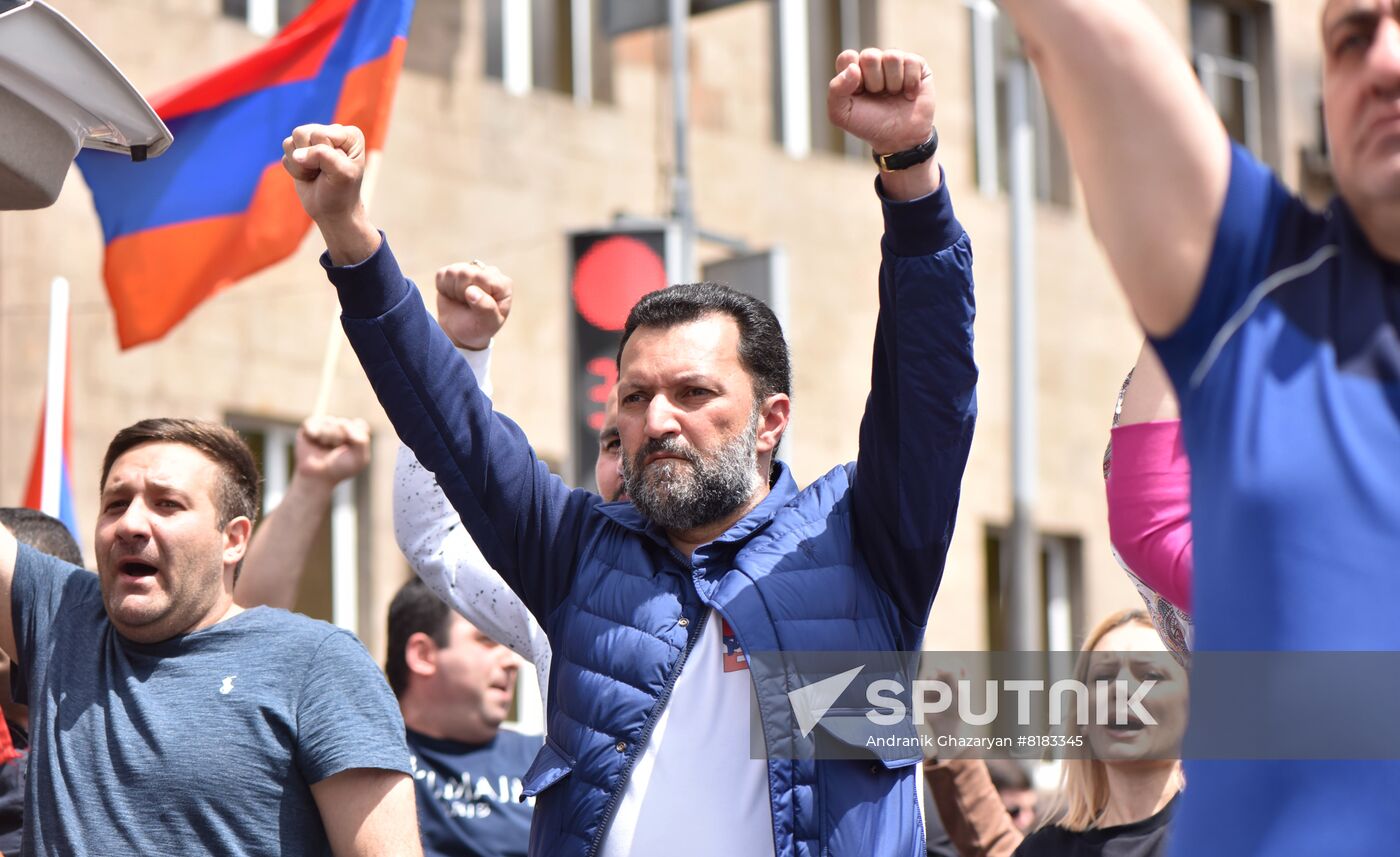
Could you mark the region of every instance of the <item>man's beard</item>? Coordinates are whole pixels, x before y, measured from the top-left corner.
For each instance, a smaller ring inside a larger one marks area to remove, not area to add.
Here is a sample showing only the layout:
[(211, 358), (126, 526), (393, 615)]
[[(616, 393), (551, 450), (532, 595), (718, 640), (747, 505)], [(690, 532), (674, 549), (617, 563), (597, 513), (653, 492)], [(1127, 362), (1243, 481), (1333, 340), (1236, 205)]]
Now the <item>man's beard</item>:
[[(721, 520), (744, 505), (752, 495), (758, 476), (756, 442), (759, 413), (755, 410), (746, 429), (709, 456), (704, 456), (674, 436), (650, 439), (630, 460), (624, 456), (622, 469), (625, 490), (632, 503), (641, 513), (667, 531), (686, 531)], [(676, 455), (685, 461), (661, 459), (645, 469), (642, 465), (647, 456), (658, 453)]]

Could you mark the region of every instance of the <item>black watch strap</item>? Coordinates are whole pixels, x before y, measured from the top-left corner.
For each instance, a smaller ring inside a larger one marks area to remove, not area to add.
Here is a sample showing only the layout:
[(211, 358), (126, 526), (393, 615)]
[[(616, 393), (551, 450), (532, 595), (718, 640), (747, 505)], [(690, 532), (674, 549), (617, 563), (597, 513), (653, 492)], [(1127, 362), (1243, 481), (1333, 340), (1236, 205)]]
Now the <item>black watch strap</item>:
[(881, 171), (888, 172), (901, 170), (924, 162), (931, 158), (937, 150), (938, 142), (937, 129), (933, 128), (928, 140), (918, 146), (890, 154), (881, 154), (872, 152), (873, 159)]

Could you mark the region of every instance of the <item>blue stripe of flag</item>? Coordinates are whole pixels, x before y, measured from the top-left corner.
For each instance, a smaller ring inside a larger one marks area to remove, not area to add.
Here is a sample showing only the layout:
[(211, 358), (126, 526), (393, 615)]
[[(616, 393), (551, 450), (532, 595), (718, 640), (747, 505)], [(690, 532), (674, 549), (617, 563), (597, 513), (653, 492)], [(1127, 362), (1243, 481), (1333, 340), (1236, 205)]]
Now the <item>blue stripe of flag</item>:
[(146, 163), (133, 164), (124, 155), (85, 149), (76, 160), (93, 194), (106, 243), (139, 231), (201, 219), (246, 211), (263, 171), (282, 157), (281, 141), (298, 124), (331, 122), (347, 72), (387, 54), (394, 37), (406, 34), (411, 12), (409, 3), (363, 0), (352, 9), (341, 32), (315, 78), (262, 89), (205, 111), (171, 120), (168, 125), (175, 139), (167, 153)]

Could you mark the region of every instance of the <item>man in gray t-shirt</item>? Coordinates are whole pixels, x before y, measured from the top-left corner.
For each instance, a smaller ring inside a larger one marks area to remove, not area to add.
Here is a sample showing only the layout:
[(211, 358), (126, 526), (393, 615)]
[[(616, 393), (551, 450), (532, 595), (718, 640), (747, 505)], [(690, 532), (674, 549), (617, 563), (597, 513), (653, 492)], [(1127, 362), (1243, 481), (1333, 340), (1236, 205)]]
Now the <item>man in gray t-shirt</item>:
[(104, 459), (101, 508), (96, 530), (97, 575), (21, 546), (0, 526), (0, 645), (14, 657), (12, 684), (16, 699), (30, 704), (31, 742), (24, 853), (63, 855), (420, 855), (403, 723), (392, 695), (370, 656), (353, 636), (326, 624), (270, 608), (240, 609), (231, 596), (257, 507), (257, 474), (250, 454), (235, 433), (220, 425), (184, 420), (146, 420), (118, 433)]

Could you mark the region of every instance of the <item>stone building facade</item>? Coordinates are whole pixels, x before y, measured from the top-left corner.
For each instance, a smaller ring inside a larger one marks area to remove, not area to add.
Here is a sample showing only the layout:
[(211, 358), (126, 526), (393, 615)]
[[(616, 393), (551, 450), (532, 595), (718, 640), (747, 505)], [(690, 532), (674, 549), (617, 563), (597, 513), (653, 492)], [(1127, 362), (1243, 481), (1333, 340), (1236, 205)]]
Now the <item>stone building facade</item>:
[[(997, 646), (998, 535), (1011, 515), (1009, 210), (986, 117), (996, 117), (1007, 38), (973, 0), (746, 0), (694, 16), (690, 34), (692, 176), (699, 226), (758, 248), (780, 247), (787, 261), (788, 321), (797, 374), (789, 456), (801, 483), (852, 457), (869, 376), (881, 223), (869, 157), (832, 134), (823, 117), (823, 87), (836, 47), (868, 43), (908, 48), (927, 55), (938, 85), (941, 157), (959, 214), (974, 239), (979, 304), (980, 422), (964, 486), (958, 528), (926, 645), (967, 650)], [(670, 211), (671, 132), (668, 33), (659, 27), (606, 37), (603, 0), (420, 0), (371, 210), (410, 275), (430, 288), (433, 268), (451, 260), (484, 259), (514, 275), (518, 295), (509, 326), (496, 344), (495, 404), (523, 424), (544, 458), (568, 467), (568, 232), (607, 225), (617, 214), (658, 219)], [(315, 261), (322, 245), (314, 231), (292, 258), (208, 300), (162, 342), (119, 351), (100, 278), (102, 241), (87, 189), (75, 170), (54, 208), (0, 215), (0, 499), (16, 503), (24, 490), (42, 397), (48, 282), (57, 275), (72, 281), (73, 470), (80, 523), (91, 532), (101, 454), (114, 431), (144, 416), (185, 415), (227, 420), (249, 431), (274, 472), (289, 431), (313, 406), (335, 300)], [(1100, 467), (1114, 396), (1141, 340), (1097, 246), (1050, 120), (1041, 114), (1036, 251), (1037, 527), (1047, 535), (1050, 645), (1071, 646), (1096, 617), (1137, 599), (1109, 551)], [(1152, 4), (1196, 60), (1211, 65), (1216, 97), (1230, 124), (1293, 185), (1325, 199), (1327, 179), (1320, 127), (1319, 0), (1153, 0)], [(408, 571), (393, 542), (390, 497), (396, 439), (347, 348), (336, 368), (331, 412), (367, 417), (375, 428), (374, 465), (338, 507), (335, 539), (328, 539), (303, 592), (305, 610), (352, 626), (381, 654), (385, 606)], [(269, 23), (295, 13), (305, 0), (60, 0), (55, 5), (90, 35), (144, 92), (150, 93), (258, 46)], [(989, 74), (993, 109), (979, 123), (974, 92)], [(980, 26), (991, 26), (991, 54), (975, 50)], [(726, 245), (703, 242), (702, 261), (724, 257)]]

